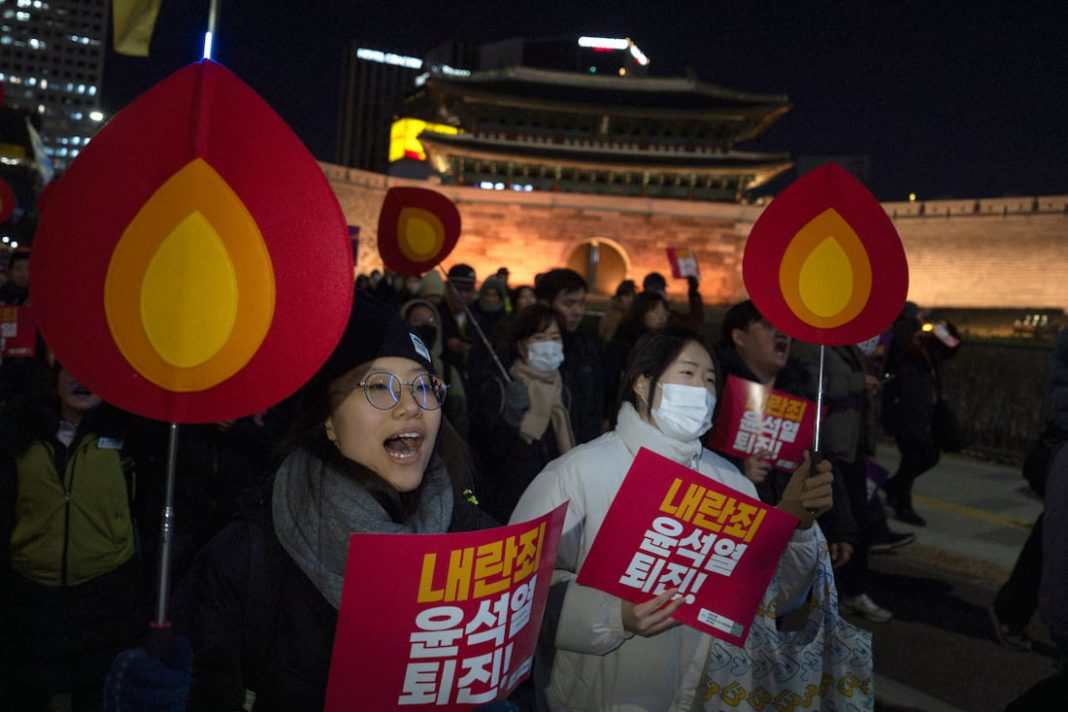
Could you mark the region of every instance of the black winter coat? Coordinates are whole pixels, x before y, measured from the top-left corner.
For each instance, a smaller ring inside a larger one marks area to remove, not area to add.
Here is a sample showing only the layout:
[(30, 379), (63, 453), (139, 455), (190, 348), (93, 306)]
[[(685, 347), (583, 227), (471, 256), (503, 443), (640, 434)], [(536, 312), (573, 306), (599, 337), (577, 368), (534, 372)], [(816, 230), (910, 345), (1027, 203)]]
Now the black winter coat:
[[(231, 712), (242, 707), (246, 687), (256, 693), (256, 712), (318, 712), (323, 706), (338, 614), (282, 547), (274, 531), (269, 497), (260, 507), (227, 526), (200, 552), (189, 576), (180, 589), (175, 606), (175, 619), (179, 630), (189, 635), (195, 651), (191, 711)], [(456, 497), (449, 532), (470, 531), (494, 527), (498, 524), (466, 500)]]
[[(480, 479), (478, 493), (480, 503), (488, 513), (500, 521), (508, 521), (513, 510), (527, 487), (548, 463), (561, 455), (554, 430), (550, 424), (540, 439), (529, 443), (520, 436), (518, 429), (505, 422), (502, 416), (504, 408), (505, 384), (498, 376), (483, 383), (472, 413), (472, 442), (479, 459)], [(565, 386), (562, 396), (564, 406), (569, 407), (571, 399), (569, 391)]]
[(563, 376), (565, 386), (570, 392), (572, 398), (569, 412), (576, 445), (591, 441), (602, 434), (604, 421), (605, 388), (599, 342), (594, 336), (579, 332), (564, 332), (563, 339), (565, 359), (560, 369)]
[(941, 394), (939, 368), (921, 351), (912, 346), (901, 354), (894, 377), (888, 381), (884, 388), (882, 406), (882, 422), (885, 430), (899, 439), (933, 443), (933, 428), (936, 406)]
[[(819, 523), (829, 542), (847, 541), (855, 544), (858, 540), (858, 532), (855, 519), (848, 505), (848, 494), (841, 476), (836, 473), (833, 485), (834, 506), (820, 518)], [(814, 400), (814, 395), (809, 390), (809, 378), (806, 370), (796, 359), (788, 359), (787, 363), (776, 379), (774, 389), (796, 396)], [(760, 381), (734, 349), (718, 347), (716, 353), (721, 378), (718, 387), (722, 391), (727, 376), (731, 375), (755, 382)], [(773, 469), (767, 475), (764, 481), (755, 485), (762, 502), (774, 506), (781, 500), (792, 473)], [(726, 453), (720, 453), (735, 465), (744, 475), (743, 460)]]

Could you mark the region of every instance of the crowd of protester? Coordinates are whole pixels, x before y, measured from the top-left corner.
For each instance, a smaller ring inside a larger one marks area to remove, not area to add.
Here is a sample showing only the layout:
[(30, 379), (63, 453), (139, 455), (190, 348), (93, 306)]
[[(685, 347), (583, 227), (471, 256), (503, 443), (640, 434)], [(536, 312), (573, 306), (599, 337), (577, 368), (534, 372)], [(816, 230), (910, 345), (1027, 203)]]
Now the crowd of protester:
[[(179, 518), (172, 562), (176, 630), (184, 634), (163, 657), (170, 681), (144, 659), (123, 657), (137, 648), (147, 622), (163, 492), (166, 428), (114, 409), (88, 390), (39, 342), (35, 358), (5, 360), (0, 375), (0, 709), (45, 710), (53, 694), (70, 694), (74, 710), (135, 709), (139, 695), (149, 695), (158, 709), (239, 709), (252, 689), (257, 710), (319, 709), (325, 689), (350, 532), (454, 532), (531, 519), (570, 499), (556, 579), (568, 592), (547, 621), (543, 644), (553, 651), (535, 665), (534, 679), (513, 696), (511, 709), (690, 709), (701, 686), (715, 681), (705, 662), (714, 654), (764, 656), (762, 649), (733, 649), (669, 618), (679, 603), (670, 590), (644, 604), (630, 604), (572, 581), (637, 448), (650, 448), (731, 488), (797, 515), (799, 523), (763, 607), (782, 617), (835, 603), (872, 623), (891, 620), (867, 576), (869, 555), (909, 544), (915, 535), (891, 530), (881, 501), (868, 484), (874, 444), (871, 413), (877, 406), (902, 455), (900, 469), (882, 485), (894, 518), (917, 527), (926, 523), (911, 500), (912, 483), (952, 447), (941, 409), (941, 366), (960, 346), (954, 328), (907, 305), (880, 357), (851, 345), (824, 349), (795, 341), (771, 325), (748, 300), (727, 310), (718, 335), (707, 334), (699, 282), (690, 277), (685, 311), (669, 302), (663, 275), (621, 282), (599, 323), (587, 314), (588, 285), (579, 273), (561, 268), (539, 274), (533, 285), (510, 285), (507, 267), (480, 281), (471, 265), (455, 264), (443, 275), (360, 274), (351, 321), (333, 355), (301, 392), (267, 411), (234, 421), (182, 428), (177, 464)], [(728, 375), (812, 400), (817, 398), (819, 361), (823, 360), (825, 416), (819, 462), (780, 472), (765, 449), (741, 459), (703, 447)], [(0, 289), (0, 305), (28, 304), (28, 259), (17, 254)], [(1023, 626), (1002, 591), (998, 637), (1011, 645), (1028, 646)], [(1062, 501), (1047, 504), (1046, 543), (1064, 533)], [(1061, 456), (1050, 473), (1061, 493), (1067, 456)], [(808, 603), (821, 582), (841, 592)], [(1041, 555), (1028, 559), (1033, 581)]]

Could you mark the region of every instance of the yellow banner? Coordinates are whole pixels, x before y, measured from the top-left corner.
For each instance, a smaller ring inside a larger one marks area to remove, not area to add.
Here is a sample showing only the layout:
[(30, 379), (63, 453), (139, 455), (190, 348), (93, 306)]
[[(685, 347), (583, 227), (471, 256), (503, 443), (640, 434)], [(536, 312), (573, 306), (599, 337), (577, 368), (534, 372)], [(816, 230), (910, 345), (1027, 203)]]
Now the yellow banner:
[(162, 0), (112, 0), (113, 30), (113, 46), (117, 53), (132, 56), (148, 57), (149, 47), (155, 23), (158, 16)]

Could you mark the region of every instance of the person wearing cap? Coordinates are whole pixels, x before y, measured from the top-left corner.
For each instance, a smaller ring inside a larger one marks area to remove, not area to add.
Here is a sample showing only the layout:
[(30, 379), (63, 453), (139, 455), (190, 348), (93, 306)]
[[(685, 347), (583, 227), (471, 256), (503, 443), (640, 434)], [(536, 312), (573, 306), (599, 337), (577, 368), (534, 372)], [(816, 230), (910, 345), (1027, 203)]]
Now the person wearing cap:
[(450, 353), (461, 373), (466, 376), (465, 362), (466, 356), (475, 341), (471, 336), (475, 329), (468, 323), (469, 307), (473, 304), (475, 291), (476, 273), (471, 266), (461, 263), (449, 269), (445, 286), (443, 303), (445, 307), (442, 311), (446, 351)]
[(289, 452), (248, 515), (228, 526), (205, 547), (180, 591), (175, 619), (193, 642), (195, 664), (190, 709), (240, 709), (247, 688), (255, 692), (257, 711), (322, 710), (344, 577), (378, 572), (345, 572), (350, 533), (439, 533), (487, 528), (496, 523), (455, 492), (452, 481), (463, 445), (440, 415), (446, 392), (425, 342), (393, 309), (358, 291), (348, 327), (332, 355), (304, 388), (301, 411), (285, 450)]

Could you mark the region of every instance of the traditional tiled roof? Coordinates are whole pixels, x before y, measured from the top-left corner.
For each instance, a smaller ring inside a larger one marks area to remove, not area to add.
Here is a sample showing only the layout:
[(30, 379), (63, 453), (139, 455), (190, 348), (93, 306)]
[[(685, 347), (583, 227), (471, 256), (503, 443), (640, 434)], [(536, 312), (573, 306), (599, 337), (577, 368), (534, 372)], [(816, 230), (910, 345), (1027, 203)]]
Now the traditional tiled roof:
[(451, 172), (453, 158), (494, 163), (506, 163), (620, 173), (677, 174), (724, 177), (735, 176), (742, 178), (745, 191), (763, 184), (793, 166), (788, 154), (777, 154), (746, 152), (691, 152), (667, 150), (648, 150), (579, 140), (570, 143), (538, 142), (464, 134), (452, 135), (423, 132), (419, 137), (427, 152), (430, 163), (442, 174)]

